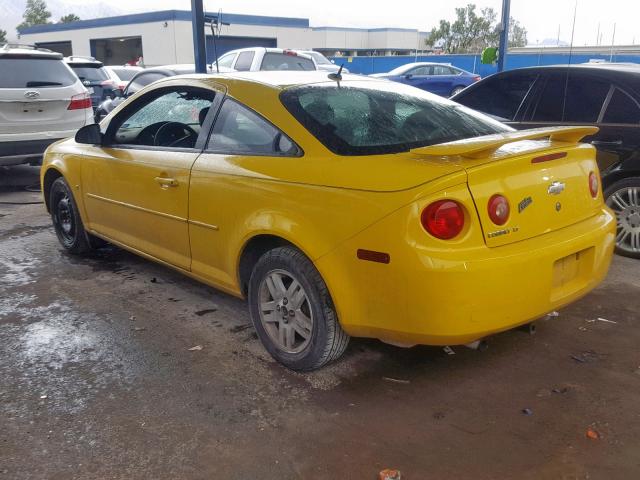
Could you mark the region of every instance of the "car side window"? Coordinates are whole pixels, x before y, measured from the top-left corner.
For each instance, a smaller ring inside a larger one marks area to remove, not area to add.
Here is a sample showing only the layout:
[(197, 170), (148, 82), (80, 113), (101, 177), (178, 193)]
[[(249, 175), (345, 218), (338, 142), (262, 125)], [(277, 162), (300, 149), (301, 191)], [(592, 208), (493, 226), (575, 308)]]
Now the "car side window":
[(430, 74), (432, 67), (428, 66), (420, 66), (422, 67), (417, 67), (407, 72), (407, 74), (415, 76), (419, 76), (430, 75)]
[(451, 71), (448, 67), (440, 65), (435, 65), (433, 68), (433, 75), (450, 75)]
[[(231, 53), (230, 54), (226, 54), (219, 58), (218, 61), (218, 66), (220, 67), (231, 68), (236, 55), (237, 54)], [(213, 63), (215, 66), (215, 61)]]
[[(610, 83), (574, 72), (569, 72), (567, 77), (567, 73), (554, 73), (549, 76), (539, 96), (538, 103), (532, 116), (532, 121), (595, 123), (598, 119), (605, 99), (610, 89)], [(564, 96), (566, 84), (566, 98)]]
[(519, 109), (537, 78), (537, 73), (509, 73), (505, 75), (490, 77), (482, 81), (475, 86), (464, 91), (456, 100), (463, 105), (498, 118), (503, 121), (509, 121), (514, 119)]
[(207, 146), (208, 151), (231, 154), (246, 155), (287, 156), (295, 156), (299, 154), (299, 149), (287, 136), (255, 112), (231, 99), (227, 98), (224, 102), (217, 117), (212, 133)]
[[(211, 91), (200, 89), (188, 89), (182, 88), (159, 92), (150, 92), (143, 96), (138, 103), (133, 105), (133, 110), (125, 110), (114, 121), (115, 131), (109, 143), (114, 146), (125, 145), (157, 146), (183, 148), (193, 148), (205, 118), (212, 103), (215, 93)], [(150, 100), (144, 101), (148, 95)]]
[(604, 115), (603, 119), (603, 123), (627, 124), (636, 125), (640, 125), (640, 106), (637, 101), (633, 99), (630, 95), (618, 88), (615, 88)]
[(235, 64), (235, 70), (240, 71), (250, 71), (252, 63), (255, 55), (253, 51), (246, 51), (240, 53), (237, 60)]

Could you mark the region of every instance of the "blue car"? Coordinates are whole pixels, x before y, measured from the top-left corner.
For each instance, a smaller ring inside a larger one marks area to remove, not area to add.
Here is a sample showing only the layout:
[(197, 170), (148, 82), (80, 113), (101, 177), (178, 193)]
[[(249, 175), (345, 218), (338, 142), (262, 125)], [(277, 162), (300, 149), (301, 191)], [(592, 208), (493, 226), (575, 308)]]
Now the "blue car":
[(435, 94), (446, 97), (452, 96), (458, 93), (466, 87), (480, 80), (480, 76), (447, 64), (424, 62), (416, 62), (403, 65), (387, 73), (382, 73), (369, 75), (373, 77), (383, 78), (410, 85)]

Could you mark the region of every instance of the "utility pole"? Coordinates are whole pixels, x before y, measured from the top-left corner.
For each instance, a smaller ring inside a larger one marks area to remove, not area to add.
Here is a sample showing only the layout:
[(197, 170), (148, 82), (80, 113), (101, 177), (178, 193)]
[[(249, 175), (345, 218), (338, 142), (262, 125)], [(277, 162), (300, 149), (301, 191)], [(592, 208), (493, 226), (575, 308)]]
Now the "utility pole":
[(207, 73), (206, 63), (206, 50), (204, 26), (204, 17), (203, 0), (191, 0), (192, 18), (192, 27), (194, 52), (195, 72), (198, 73)]
[(499, 47), (498, 68), (497, 67), (498, 72), (503, 71), (506, 59), (508, 46), (509, 21), (510, 19), (510, 0), (502, 0), (502, 10), (501, 27)]

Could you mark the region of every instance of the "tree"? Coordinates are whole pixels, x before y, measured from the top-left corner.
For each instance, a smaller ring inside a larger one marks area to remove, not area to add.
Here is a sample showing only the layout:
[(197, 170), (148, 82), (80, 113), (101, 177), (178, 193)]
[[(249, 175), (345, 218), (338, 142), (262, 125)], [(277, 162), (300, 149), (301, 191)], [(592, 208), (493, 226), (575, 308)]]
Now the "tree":
[[(447, 53), (461, 53), (478, 52), (489, 46), (498, 46), (500, 31), (496, 11), (491, 8), (483, 8), (478, 15), (475, 4), (469, 4), (465, 7), (455, 9), (457, 19), (452, 23), (446, 20), (440, 20), (438, 27), (432, 29), (426, 41), (428, 46), (439, 46)], [(510, 31), (512, 40), (509, 46), (526, 46), (526, 30), (514, 19), (510, 19)]]
[(68, 23), (78, 21), (80, 20), (80, 17), (72, 13), (65, 15), (60, 18), (59, 23)]
[(27, 0), (25, 11), (23, 14), (24, 21), (17, 27), (18, 30), (35, 25), (48, 24), (51, 14), (47, 9), (46, 4), (44, 0)]
[(527, 35), (527, 31), (518, 21), (511, 17), (509, 23), (509, 47), (522, 47), (526, 46), (528, 42)]
[(0, 44), (8, 42), (7, 41), (6, 35), (7, 37), (7, 31), (0, 29)]

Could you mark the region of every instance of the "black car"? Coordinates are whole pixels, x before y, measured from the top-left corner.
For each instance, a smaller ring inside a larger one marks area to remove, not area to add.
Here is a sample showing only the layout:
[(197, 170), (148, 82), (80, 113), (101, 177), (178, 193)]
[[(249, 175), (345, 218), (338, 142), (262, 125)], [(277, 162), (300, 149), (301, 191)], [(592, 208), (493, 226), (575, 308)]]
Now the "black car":
[(103, 66), (102, 62), (98, 61), (92, 57), (71, 56), (63, 58), (65, 61), (78, 77), (89, 92), (94, 110), (94, 111), (101, 102), (108, 98), (112, 98), (116, 95), (117, 85)]
[(159, 67), (149, 68), (136, 73), (121, 93), (117, 92), (114, 98), (109, 98), (103, 101), (97, 108), (95, 115), (96, 122), (98, 122), (114, 109), (118, 105), (126, 99), (148, 85), (158, 80), (169, 77), (179, 75), (192, 73), (196, 72), (193, 64), (185, 64), (183, 65), (171, 65)]
[(523, 129), (553, 125), (594, 125), (600, 128), (598, 133), (585, 139), (597, 148), (597, 159), (601, 172), (603, 189), (607, 205), (615, 211), (618, 218), (616, 253), (640, 259), (640, 65), (604, 63), (560, 66), (529, 67), (494, 74), (467, 88), (451, 98), (456, 102), (492, 116), (517, 129)]

